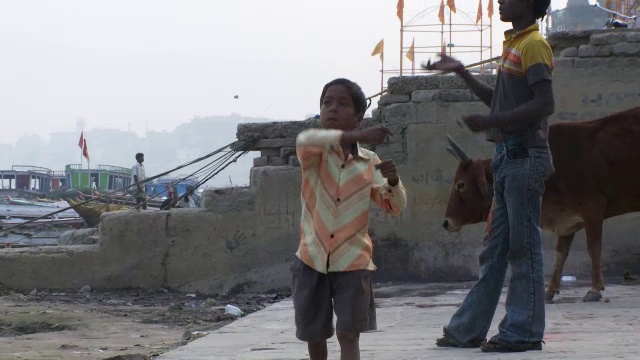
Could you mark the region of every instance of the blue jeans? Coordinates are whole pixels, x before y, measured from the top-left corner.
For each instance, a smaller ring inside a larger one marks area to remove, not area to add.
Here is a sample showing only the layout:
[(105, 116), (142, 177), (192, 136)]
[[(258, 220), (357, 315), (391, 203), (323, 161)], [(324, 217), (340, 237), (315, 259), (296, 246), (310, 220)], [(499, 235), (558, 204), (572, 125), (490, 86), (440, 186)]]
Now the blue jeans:
[(552, 158), (549, 149), (539, 148), (521, 149), (517, 153), (498, 145), (491, 167), (494, 181), (494, 198), (485, 233), (484, 247), (479, 257), (480, 265), (480, 276), (478, 281), (472, 288), (444, 330), (445, 334), (454, 342), (464, 346), (478, 345), (487, 335), (499, 301), (508, 265), (511, 270), (506, 302), (506, 314), (499, 325), (499, 332), (490, 340), (498, 343), (513, 345), (540, 342), (543, 338), (545, 323), (543, 257), (540, 224), (541, 203), (545, 179), (553, 173)]

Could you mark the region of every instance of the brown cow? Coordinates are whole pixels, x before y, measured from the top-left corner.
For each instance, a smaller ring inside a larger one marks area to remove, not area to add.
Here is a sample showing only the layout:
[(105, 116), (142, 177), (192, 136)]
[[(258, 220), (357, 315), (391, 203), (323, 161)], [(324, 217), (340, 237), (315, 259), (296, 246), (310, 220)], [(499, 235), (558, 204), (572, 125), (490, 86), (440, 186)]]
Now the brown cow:
[[(541, 227), (557, 234), (556, 257), (553, 273), (547, 287), (546, 300), (551, 301), (559, 289), (561, 275), (575, 233), (584, 228), (586, 232), (588, 252), (592, 263), (592, 287), (583, 300), (596, 302), (602, 298), (601, 292), (604, 288), (601, 259), (602, 247), (602, 225), (604, 219), (640, 210), (640, 106), (592, 121), (553, 124), (549, 128), (549, 142), (556, 172), (546, 181), (542, 204)], [(449, 138), (452, 147), (447, 149), (460, 160), (454, 180), (442, 227), (454, 233), (465, 225), (486, 221), (490, 208), (493, 191), (490, 170), (490, 159), (472, 161), (457, 144)]]

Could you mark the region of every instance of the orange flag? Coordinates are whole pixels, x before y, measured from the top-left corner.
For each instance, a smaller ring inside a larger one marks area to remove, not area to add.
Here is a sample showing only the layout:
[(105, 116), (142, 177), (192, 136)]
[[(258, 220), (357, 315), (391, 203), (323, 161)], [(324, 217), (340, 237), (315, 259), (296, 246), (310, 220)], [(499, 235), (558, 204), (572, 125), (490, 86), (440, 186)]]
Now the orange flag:
[(413, 64), (414, 60), (415, 53), (414, 46), (414, 40), (413, 38), (412, 43), (406, 55), (406, 56)]
[(493, 0), (487, 0), (489, 1), (487, 10), (488, 12), (488, 17), (490, 18), (492, 17), (494, 13)]
[(375, 47), (371, 55), (372, 56), (376, 56), (374, 55), (380, 54), (380, 58), (382, 62), (383, 61), (384, 45), (384, 39), (382, 39)]
[(453, 13), (457, 13), (456, 12), (455, 0), (447, 0), (447, 5), (451, 10)]
[(482, 0), (479, 0), (478, 10), (477, 13), (476, 24), (481, 21), (483, 15), (482, 10)]
[(401, 23), (403, 22), (403, 16), (404, 0), (398, 0), (397, 7), (397, 15)]
[(444, 11), (445, 7), (444, 4), (444, 0), (441, 0), (441, 2), (438, 15), (439, 21), (442, 23), (440, 24), (444, 24)]

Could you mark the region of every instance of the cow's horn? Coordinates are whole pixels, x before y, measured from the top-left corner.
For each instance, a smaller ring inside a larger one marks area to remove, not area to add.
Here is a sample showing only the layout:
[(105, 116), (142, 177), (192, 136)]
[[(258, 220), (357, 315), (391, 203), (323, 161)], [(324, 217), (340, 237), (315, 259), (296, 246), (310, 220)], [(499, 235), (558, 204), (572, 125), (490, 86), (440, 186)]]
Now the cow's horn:
[(457, 153), (450, 147), (448, 146), (447, 145), (446, 149), (449, 153), (459, 161), (460, 160)]
[(447, 139), (449, 143), (455, 152), (462, 163), (466, 163), (472, 160), (469, 157), (461, 147), (447, 134)]

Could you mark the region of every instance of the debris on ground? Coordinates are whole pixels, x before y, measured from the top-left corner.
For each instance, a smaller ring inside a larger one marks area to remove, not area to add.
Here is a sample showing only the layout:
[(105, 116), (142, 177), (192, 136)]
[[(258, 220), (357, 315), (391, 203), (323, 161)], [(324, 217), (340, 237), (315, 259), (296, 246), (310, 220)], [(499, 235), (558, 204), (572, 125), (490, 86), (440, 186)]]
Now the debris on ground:
[(226, 294), (211, 295), (191, 292), (187, 294), (165, 289), (144, 290), (138, 289), (106, 290), (93, 289), (89, 286), (68, 290), (36, 289), (16, 291), (0, 285), (0, 353), (13, 358), (21, 358), (34, 360), (70, 358), (71, 353), (74, 359), (150, 359), (203, 336), (238, 319), (235, 315), (225, 313), (225, 304), (236, 304), (247, 315), (290, 296), (290, 289), (280, 289), (264, 293)]

